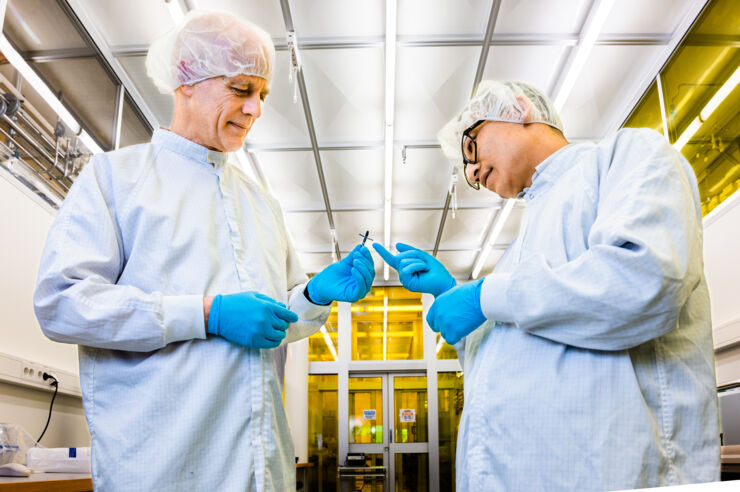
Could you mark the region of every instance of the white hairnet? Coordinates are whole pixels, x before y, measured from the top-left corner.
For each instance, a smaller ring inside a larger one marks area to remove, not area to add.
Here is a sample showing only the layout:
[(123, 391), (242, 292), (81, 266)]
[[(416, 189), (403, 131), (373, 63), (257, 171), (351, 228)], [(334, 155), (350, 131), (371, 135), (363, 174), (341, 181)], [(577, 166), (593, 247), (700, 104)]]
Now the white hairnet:
[[(480, 120), (520, 123), (544, 123), (563, 132), (562, 123), (551, 101), (539, 90), (523, 82), (509, 81), (498, 81), (484, 80), (479, 85), (475, 95), (454, 119), (448, 122), (438, 133), (438, 139), (445, 154), (450, 160), (461, 160), (461, 140), (463, 132), (475, 123)], [(517, 99), (518, 95), (525, 98), (530, 106), (528, 119), (524, 122), (525, 114), (524, 109)]]
[(147, 72), (162, 93), (173, 93), (180, 85), (191, 85), (203, 80), (219, 76), (231, 76), (242, 74), (261, 77), (270, 82), (275, 56), (273, 43), (269, 35), (258, 26), (227, 13), (215, 12), (191, 11), (185, 18), (183, 22), (152, 43), (149, 49), (146, 61)]

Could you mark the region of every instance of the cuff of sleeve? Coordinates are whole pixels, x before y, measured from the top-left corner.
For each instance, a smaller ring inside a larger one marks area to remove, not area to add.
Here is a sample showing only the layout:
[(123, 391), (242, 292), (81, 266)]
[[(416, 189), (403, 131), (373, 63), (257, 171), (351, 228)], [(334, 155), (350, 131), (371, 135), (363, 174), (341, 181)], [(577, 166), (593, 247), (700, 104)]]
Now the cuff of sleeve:
[(317, 318), (331, 310), (331, 303), (327, 305), (321, 305), (315, 304), (308, 300), (304, 292), (306, 288), (307, 284), (302, 287), (298, 287), (292, 295), (291, 294), (289, 309), (297, 314), (301, 320), (312, 320)]
[(166, 344), (174, 342), (195, 339), (203, 339), (206, 337), (205, 330), (205, 324), (203, 308), (203, 296), (199, 295), (190, 295), (186, 296), (164, 296), (162, 300), (163, 318), (165, 335), (164, 336)]
[(510, 281), (511, 274), (507, 273), (502, 273), (498, 274), (494, 273), (486, 277), (482, 283), (480, 296), (481, 310), (486, 318), (493, 321), (508, 323), (514, 323), (514, 317), (507, 298), (508, 289)]

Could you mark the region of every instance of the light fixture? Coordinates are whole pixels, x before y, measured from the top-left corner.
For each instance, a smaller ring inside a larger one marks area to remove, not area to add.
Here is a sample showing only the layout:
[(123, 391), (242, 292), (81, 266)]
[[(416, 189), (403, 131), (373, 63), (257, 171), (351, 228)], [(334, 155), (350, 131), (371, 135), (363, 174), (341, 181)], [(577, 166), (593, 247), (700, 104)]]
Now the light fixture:
[(383, 323), (383, 360), (387, 360), (387, 322), (388, 304), (388, 300), (387, 295), (384, 299)]
[(503, 206), (493, 220), (495, 221), (474, 266), (471, 276), (473, 280), (477, 279), (483, 266), (487, 260), (496, 242), (502, 231), (504, 226), (510, 215), (516, 202), (516, 199), (507, 199)]
[(437, 343), (436, 350), (436, 354), (438, 355), (445, 343), (445, 340), (440, 335)]
[(694, 119), (679, 137), (673, 145), (675, 149), (680, 151), (683, 147), (698, 130), (701, 126), (703, 122), (707, 120), (721, 104), (726, 97), (733, 91), (740, 81), (740, 68), (739, 66), (714, 95), (699, 113), (699, 116)]
[[(392, 178), (394, 151), (393, 145), (394, 129), (395, 85), (396, 38), (396, 25), (397, 9), (396, 0), (386, 0), (386, 25), (385, 48), (385, 153), (384, 220), (384, 243), (387, 248), (391, 249), (391, 226), (392, 188), (393, 182)], [(383, 271), (384, 280), (389, 281), (389, 265), (384, 262)]]
[[(366, 313), (389, 312), (422, 312), (423, 308), (421, 304), (416, 305), (405, 305), (377, 306), (355, 305), (351, 305), (351, 313)], [(335, 305), (331, 309), (331, 313), (337, 313), (338, 309)]]
[(329, 350), (335, 361), (339, 360), (338, 359), (337, 354), (332, 341), (326, 329), (325, 325), (321, 326), (320, 331), (327, 346)]
[(50, 201), (55, 204), (58, 209), (61, 205), (63, 200), (43, 179), (39, 178), (38, 174), (27, 168), (26, 165), (16, 158), (12, 158), (7, 161), (7, 167), (13, 175), (24, 180), (35, 188), (36, 190)]
[(614, 3), (614, 0), (594, 0), (599, 3), (594, 7), (585, 27), (583, 36), (578, 44), (574, 49), (576, 50), (571, 63), (561, 84), (556, 95), (553, 99), (554, 106), (559, 111), (561, 111), (575, 83), (578, 79), (592, 49), (602, 29), (610, 11)]
[(44, 100), (67, 126), (92, 153), (98, 153), (103, 152), (101, 148), (81, 126), (74, 117), (41, 79), (31, 67), (21, 56), (10, 43), (4, 35), (0, 35), (0, 50), (10, 63)]

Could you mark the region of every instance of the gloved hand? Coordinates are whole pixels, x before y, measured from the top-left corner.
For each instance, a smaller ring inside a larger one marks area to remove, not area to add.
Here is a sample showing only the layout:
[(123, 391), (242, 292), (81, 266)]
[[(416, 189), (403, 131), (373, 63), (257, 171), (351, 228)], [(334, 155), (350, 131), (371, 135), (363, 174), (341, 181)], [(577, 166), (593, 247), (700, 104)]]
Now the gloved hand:
[(485, 322), (486, 318), (482, 312), (480, 302), (480, 292), (483, 279), (459, 285), (436, 298), (429, 311), (426, 318), (429, 325), (434, 332), (440, 332), (443, 338), (451, 345), (455, 344)]
[(395, 248), (399, 251), (399, 255), (393, 255), (379, 243), (374, 243), (373, 247), (384, 260), (393, 268), (398, 271), (400, 280), (404, 287), (410, 291), (434, 294), (435, 298), (456, 285), (456, 281), (439, 260), (424, 251), (403, 243), (397, 243)]
[(375, 266), (369, 251), (365, 246), (357, 245), (352, 252), (340, 261), (330, 265), (312, 278), (307, 285), (308, 295), (315, 304), (327, 305), (334, 301), (355, 302), (365, 297), (370, 290), (375, 276)]
[(298, 315), (286, 308), (284, 304), (260, 293), (248, 291), (229, 295), (219, 295), (214, 297), (209, 313), (207, 327), (208, 333), (222, 337), (238, 345), (249, 348), (273, 348), (279, 346), (285, 336), (289, 324), (298, 321)]

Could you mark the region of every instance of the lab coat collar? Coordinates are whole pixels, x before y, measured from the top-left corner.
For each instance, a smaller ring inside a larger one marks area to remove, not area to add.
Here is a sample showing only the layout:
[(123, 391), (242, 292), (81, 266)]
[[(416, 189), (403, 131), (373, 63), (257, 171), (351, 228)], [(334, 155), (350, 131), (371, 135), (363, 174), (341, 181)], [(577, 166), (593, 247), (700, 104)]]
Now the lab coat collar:
[(154, 144), (161, 145), (172, 151), (192, 159), (198, 162), (211, 164), (215, 167), (224, 166), (228, 161), (228, 153), (215, 151), (209, 149), (168, 130), (163, 128), (159, 128), (154, 130), (151, 142)]
[(536, 166), (535, 171), (532, 177), (532, 186), (522, 189), (517, 198), (529, 201), (542, 194), (548, 190), (565, 172), (570, 166), (572, 162), (568, 156), (576, 145), (571, 143), (557, 150), (538, 165)]

